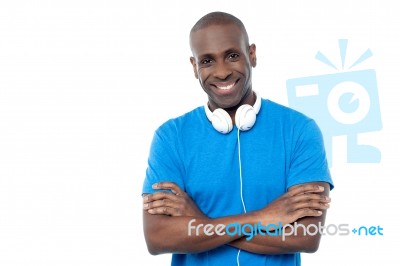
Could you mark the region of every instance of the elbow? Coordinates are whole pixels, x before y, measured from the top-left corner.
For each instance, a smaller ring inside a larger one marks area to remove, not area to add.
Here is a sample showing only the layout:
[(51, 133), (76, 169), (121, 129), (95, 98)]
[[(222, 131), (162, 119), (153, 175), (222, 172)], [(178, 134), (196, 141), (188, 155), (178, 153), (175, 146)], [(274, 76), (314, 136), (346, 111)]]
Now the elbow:
[(150, 233), (145, 234), (145, 239), (148, 252), (152, 255), (158, 255), (168, 253), (172, 253), (176, 251), (174, 241), (168, 240), (167, 239), (169, 238), (165, 237), (160, 237), (160, 235), (164, 235), (159, 231), (153, 230), (156, 232)]
[(157, 255), (161, 254), (161, 253), (158, 249), (151, 245), (147, 244), (147, 249), (150, 254), (154, 256)]
[(307, 248), (308, 249), (303, 250), (304, 253), (313, 253), (317, 252), (317, 251), (319, 247), (317, 244), (316, 246), (312, 246)]
[(161, 236), (163, 236), (163, 232), (160, 227), (156, 225), (162, 223), (162, 221), (151, 219), (149, 218), (155, 218), (144, 212), (143, 229), (144, 237), (146, 244), (148, 252), (152, 255), (157, 255), (165, 253), (167, 253), (165, 241), (162, 241), (166, 238)]
[(305, 253), (314, 253), (318, 251), (320, 242), (320, 237), (314, 236), (316, 237), (310, 237), (306, 242), (305, 240), (305, 245), (303, 247), (301, 251)]
[(152, 255), (159, 255), (165, 253), (163, 246), (162, 248), (162, 243), (161, 243), (156, 239), (152, 239), (152, 237), (150, 236), (145, 236), (147, 248), (148, 252)]

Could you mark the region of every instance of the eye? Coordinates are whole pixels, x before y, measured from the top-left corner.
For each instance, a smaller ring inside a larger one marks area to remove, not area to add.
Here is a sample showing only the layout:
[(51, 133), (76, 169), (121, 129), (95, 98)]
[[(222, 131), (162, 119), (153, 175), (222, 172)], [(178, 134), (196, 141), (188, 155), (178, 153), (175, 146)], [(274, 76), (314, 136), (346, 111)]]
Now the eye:
[(207, 58), (202, 60), (201, 59), (200, 64), (205, 65), (212, 63), (212, 59), (209, 59)]
[(235, 53), (232, 53), (228, 55), (228, 59), (232, 61), (237, 61), (239, 58), (239, 54)]

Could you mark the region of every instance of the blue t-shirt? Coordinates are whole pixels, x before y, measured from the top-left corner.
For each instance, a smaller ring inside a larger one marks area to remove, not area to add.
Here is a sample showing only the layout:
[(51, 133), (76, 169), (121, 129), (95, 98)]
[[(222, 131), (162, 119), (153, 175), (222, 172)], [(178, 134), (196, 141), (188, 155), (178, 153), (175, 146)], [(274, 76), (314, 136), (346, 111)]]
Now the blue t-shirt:
[[(143, 189), (143, 193), (156, 193), (151, 187), (154, 183), (166, 181), (174, 182), (190, 196), (202, 212), (211, 218), (240, 214), (244, 212), (240, 192), (237, 127), (227, 134), (222, 134), (216, 131), (207, 118), (203, 107), (199, 107), (184, 115), (168, 121), (161, 126), (155, 133), (151, 147)], [(333, 186), (326, 159), (321, 132), (313, 120), (296, 111), (262, 98), (262, 104), (255, 125), (248, 131), (240, 132), (240, 153), (241, 157), (243, 198), (247, 212), (261, 209), (286, 192), (289, 187), (306, 182), (326, 182)], [(210, 251), (192, 254), (173, 254), (172, 265), (176, 266), (187, 265), (236, 265), (237, 248), (225, 245)], [(241, 265), (275, 265), (300, 265), (300, 254), (266, 255), (250, 253), (242, 250), (240, 254)]]

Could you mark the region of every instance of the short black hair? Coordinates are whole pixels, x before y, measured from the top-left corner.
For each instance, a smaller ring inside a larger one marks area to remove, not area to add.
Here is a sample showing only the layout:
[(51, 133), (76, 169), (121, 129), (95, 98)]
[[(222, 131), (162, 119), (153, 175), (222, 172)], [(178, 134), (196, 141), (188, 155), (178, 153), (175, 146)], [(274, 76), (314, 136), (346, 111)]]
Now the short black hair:
[(237, 26), (242, 32), (244, 34), (246, 45), (249, 45), (249, 40), (247, 32), (245, 27), (242, 21), (236, 17), (230, 14), (224, 12), (216, 11), (217, 12), (212, 12), (205, 15), (197, 21), (195, 25), (192, 28), (190, 32), (190, 36), (195, 32), (199, 30), (207, 27), (213, 25), (220, 25), (233, 24)]

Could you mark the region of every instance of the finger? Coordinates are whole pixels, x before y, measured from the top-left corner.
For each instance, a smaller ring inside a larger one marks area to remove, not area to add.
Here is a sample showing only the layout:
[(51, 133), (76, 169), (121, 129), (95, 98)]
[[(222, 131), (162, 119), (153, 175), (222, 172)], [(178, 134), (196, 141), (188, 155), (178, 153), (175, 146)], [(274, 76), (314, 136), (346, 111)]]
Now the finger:
[(157, 183), (153, 184), (152, 188), (155, 189), (167, 189), (171, 190), (174, 194), (183, 194), (183, 192), (177, 184), (173, 182), (159, 182), (161, 183)]
[(152, 202), (157, 200), (168, 199), (173, 201), (178, 200), (177, 195), (167, 192), (156, 192), (156, 193), (145, 195), (147, 196), (143, 197), (143, 203), (147, 203)]
[(318, 201), (304, 201), (298, 203), (293, 206), (293, 210), (309, 209), (316, 210), (325, 210), (329, 208), (331, 206), (327, 203), (322, 203)]
[(329, 203), (331, 200), (328, 196), (322, 195), (318, 193), (308, 193), (304, 194), (301, 194), (291, 197), (290, 200), (292, 203), (304, 202), (313, 201), (317, 201), (323, 203)]
[(147, 210), (149, 214), (158, 214), (174, 216), (178, 216), (180, 215), (180, 211), (176, 209), (169, 207), (157, 207), (159, 208), (155, 208)]
[(319, 210), (304, 208), (302, 209), (300, 209), (293, 212), (291, 216), (292, 216), (294, 221), (295, 221), (301, 218), (306, 217), (318, 217), (322, 215), (323, 213), (323, 211)]
[(321, 186), (313, 184), (302, 184), (304, 185), (299, 185), (294, 187), (291, 190), (287, 192), (287, 195), (291, 197), (299, 194), (312, 193), (319, 193), (324, 191), (326, 189), (322, 186)]
[(150, 209), (164, 207), (170, 207), (175, 208), (177, 207), (175, 202), (167, 199), (163, 199), (161, 200), (153, 201), (148, 203), (144, 203), (143, 205), (143, 209), (147, 210)]

